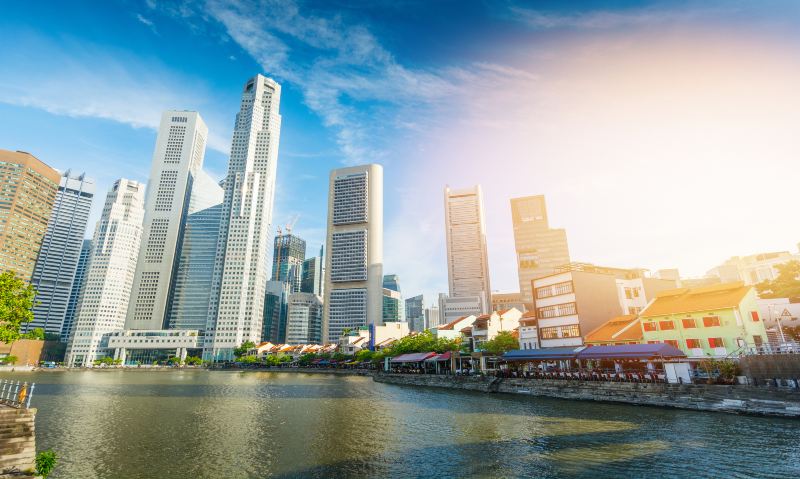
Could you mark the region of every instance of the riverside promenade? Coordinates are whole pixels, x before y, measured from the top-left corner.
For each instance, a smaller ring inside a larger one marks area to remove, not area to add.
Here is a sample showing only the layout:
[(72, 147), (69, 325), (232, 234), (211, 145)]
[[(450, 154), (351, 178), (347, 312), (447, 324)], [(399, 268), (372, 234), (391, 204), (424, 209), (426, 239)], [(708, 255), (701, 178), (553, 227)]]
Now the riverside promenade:
[(772, 387), (759, 387), (735, 385), (680, 384), (616, 382), (570, 381), (546, 379), (499, 378), (495, 377), (380, 373), (373, 376), (374, 381), (383, 383), (408, 386), (443, 388), (577, 400), (622, 403), (636, 405), (666, 407), (682, 409), (753, 415), (800, 418), (800, 392)]

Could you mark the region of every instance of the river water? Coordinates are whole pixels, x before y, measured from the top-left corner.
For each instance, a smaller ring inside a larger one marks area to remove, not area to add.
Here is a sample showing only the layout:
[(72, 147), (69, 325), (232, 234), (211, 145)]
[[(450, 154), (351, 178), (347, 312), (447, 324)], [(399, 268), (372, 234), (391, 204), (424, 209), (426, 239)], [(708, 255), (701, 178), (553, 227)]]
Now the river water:
[(54, 449), (61, 459), (52, 478), (204, 478), (489, 477), (640, 477), (655, 478), (800, 477), (800, 421), (620, 405), (417, 388), (374, 383), (369, 377), (295, 373), (181, 371), (162, 372), (86, 371), (3, 374), (5, 378), (37, 382), (31, 406), (37, 407), (37, 449)]

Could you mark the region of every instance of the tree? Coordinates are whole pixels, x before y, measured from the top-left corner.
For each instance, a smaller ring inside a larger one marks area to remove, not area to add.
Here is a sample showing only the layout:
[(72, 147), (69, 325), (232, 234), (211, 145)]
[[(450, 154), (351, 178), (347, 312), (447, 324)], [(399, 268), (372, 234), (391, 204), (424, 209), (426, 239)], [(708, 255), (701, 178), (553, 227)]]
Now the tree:
[(240, 362), (249, 364), (253, 364), (257, 362), (258, 362), (258, 360), (257, 356), (253, 355), (246, 355), (248, 356), (243, 356), (239, 358)]
[(14, 271), (5, 271), (0, 276), (0, 342), (9, 343), (20, 338), (20, 328), (22, 324), (30, 322), (33, 318), (32, 310), (35, 304), (36, 291), (33, 286), (16, 277)]
[(10, 365), (14, 365), (18, 361), (18, 357), (14, 355), (9, 355), (2, 358), (0, 358), (0, 364)]
[(180, 357), (176, 356), (175, 356), (168, 358), (168, 364), (175, 365), (179, 365), (181, 364), (181, 360)]
[(46, 450), (38, 453), (35, 458), (35, 470), (36, 474), (41, 476), (46, 479), (55, 467), (57, 460), (57, 454), (51, 450)]
[(491, 340), (484, 342), (481, 347), (485, 351), (492, 355), (499, 356), (508, 351), (519, 349), (519, 344), (517, 339), (508, 331), (501, 331)]
[(189, 365), (201, 365), (203, 361), (202, 360), (202, 359), (198, 357), (191, 356), (186, 358), (186, 364)]
[(235, 357), (239, 358), (245, 355), (251, 349), (256, 347), (255, 343), (251, 341), (246, 341), (238, 347), (234, 348), (233, 352), (234, 352)]
[(375, 354), (376, 353), (367, 349), (363, 349), (359, 351), (355, 354), (355, 359), (360, 362), (364, 362), (371, 361), (373, 358)]
[(352, 332), (352, 328), (344, 328), (341, 333), (341, 335), (342, 337), (347, 336)]
[(767, 280), (757, 284), (756, 289), (760, 297), (765, 299), (776, 298), (800, 298), (800, 261), (794, 260), (783, 264), (779, 264), (774, 266), (778, 272), (778, 276), (773, 280)]
[(36, 328), (21, 336), (22, 339), (41, 340), (45, 340), (45, 332), (43, 328)]

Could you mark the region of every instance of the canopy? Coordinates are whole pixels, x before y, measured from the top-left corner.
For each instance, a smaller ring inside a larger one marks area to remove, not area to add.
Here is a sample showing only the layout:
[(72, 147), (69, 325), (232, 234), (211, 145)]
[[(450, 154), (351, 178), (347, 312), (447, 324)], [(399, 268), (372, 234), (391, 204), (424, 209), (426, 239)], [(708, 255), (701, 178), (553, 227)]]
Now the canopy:
[(521, 350), (514, 350), (506, 352), (502, 358), (508, 361), (529, 361), (552, 360), (557, 360), (574, 359), (577, 355), (584, 347), (580, 346), (576, 347), (561, 347)]
[(578, 353), (577, 358), (582, 360), (585, 359), (638, 359), (661, 358), (677, 358), (686, 357), (684, 352), (672, 345), (665, 343), (655, 343), (653, 344), (635, 344), (608, 346), (591, 346)]
[(415, 353), (403, 354), (399, 356), (392, 358), (391, 361), (393, 363), (416, 362), (420, 362), (425, 360), (437, 354), (434, 352), (424, 352), (422, 353)]
[(446, 361), (450, 360), (451, 356), (451, 352), (449, 351), (447, 352), (430, 357), (425, 360), (427, 362), (433, 362)]

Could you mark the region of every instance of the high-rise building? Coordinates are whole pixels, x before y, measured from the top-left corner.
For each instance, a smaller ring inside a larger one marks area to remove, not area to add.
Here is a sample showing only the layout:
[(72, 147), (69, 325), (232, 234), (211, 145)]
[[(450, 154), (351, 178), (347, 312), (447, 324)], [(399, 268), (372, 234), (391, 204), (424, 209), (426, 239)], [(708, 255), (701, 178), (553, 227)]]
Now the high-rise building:
[(276, 235), (274, 241), (272, 276), (272, 281), (278, 281), (288, 283), (290, 288), (290, 293), (301, 292), (302, 269), (305, 258), (306, 248), (306, 242), (297, 236), (290, 233)]
[(405, 300), (405, 309), (406, 319), (409, 324), (409, 328), (411, 331), (420, 332), (426, 330), (425, 317), (425, 308), (424, 295), (418, 295)]
[(323, 307), (321, 298), (313, 293), (301, 293), (292, 293), (288, 299), (287, 315), (288, 319), (287, 324), (286, 343), (293, 345), (308, 344), (317, 344), (321, 343), (321, 334)]
[(399, 293), (401, 292), (399, 280), (399, 276), (395, 274), (390, 274), (388, 275), (384, 275), (383, 280), (383, 288), (389, 289), (395, 291)]
[(490, 305), (490, 284), (482, 194), (480, 185), (474, 187), (456, 190), (445, 187), (445, 211), (449, 290), (449, 296), (453, 298), (476, 297), (480, 299), (482, 312), (488, 312)]
[(106, 197), (105, 205), (93, 237), (93, 245), (73, 331), (68, 344), (65, 362), (68, 366), (89, 366), (95, 360), (108, 354), (108, 334), (124, 329), (142, 235), (144, 212), (144, 185), (133, 180), (121, 179), (116, 181)]
[(185, 111), (166, 111), (162, 115), (152, 161), (149, 185), (146, 197), (143, 236), (126, 324), (126, 329), (158, 330), (166, 327), (170, 295), (173, 290), (174, 274), (180, 254), (181, 236), (185, 222), (192, 184), (203, 164), (208, 129), (198, 113)]
[(555, 268), (570, 262), (566, 233), (564, 229), (550, 229), (544, 195), (533, 196), (511, 199), (512, 221), (513, 225), (520, 289), (523, 301), (530, 310), (533, 306), (532, 280), (541, 277), (552, 274)]
[(73, 329), (82, 290), (85, 284), (85, 279), (92, 248), (92, 239), (84, 239), (82, 245), (71, 289), (64, 321), (62, 328), (60, 341), (66, 343), (69, 339)]
[(61, 176), (57, 171), (29, 153), (0, 150), (0, 273), (12, 269), (23, 281), (30, 281), (34, 268), (48, 225)]
[(451, 297), (441, 292), (438, 299), (439, 319), (441, 324), (446, 324), (462, 317), (472, 315), (477, 316), (481, 316), (485, 304), (481, 296), (474, 295), (466, 296)]
[(327, 239), (328, 253), (326, 257), (325, 292), (323, 328), (323, 341), (336, 343), (345, 329), (355, 329), (368, 324), (382, 324), (383, 290), (382, 286), (383, 224), (383, 170), (380, 165), (372, 164), (333, 170), (330, 175), (329, 185)]
[(170, 329), (204, 330), (207, 324), (211, 297), (211, 289), (222, 208), (223, 190), (206, 172), (200, 170), (193, 183), (185, 225), (182, 236), (178, 266), (175, 274), (173, 291), (168, 310), (168, 324)]
[(259, 342), (262, 336), (265, 293), (269, 263), (269, 248), (275, 188), (281, 118), (279, 112), (281, 88), (278, 83), (261, 75), (257, 75), (246, 82), (234, 128), (228, 172), (224, 182), (225, 193), (212, 290), (212, 307), (205, 333), (204, 359), (231, 359), (235, 347), (247, 341)]
[(433, 304), (431, 307), (425, 309), (425, 329), (428, 329), (437, 327), (441, 324), (443, 324), (440, 318), (440, 314), (439, 307)]
[(284, 343), (286, 335), (286, 324), (289, 290), (289, 284), (284, 282), (276, 281), (267, 281), (265, 291), (264, 306), (262, 320), (262, 329), (261, 340), (276, 343)]
[(405, 305), (400, 292), (387, 288), (383, 288), (383, 322), (406, 322), (405, 311)]
[(301, 292), (312, 293), (322, 297), (323, 291), (323, 280), (324, 276), (323, 255), (323, 250), (321, 246), (319, 256), (308, 258), (304, 260), (303, 264), (301, 286)]
[(31, 280), (38, 293), (36, 297), (37, 303), (34, 309), (34, 320), (26, 324), (26, 332), (40, 327), (47, 333), (60, 335), (64, 324), (73, 283), (95, 191), (94, 182), (83, 175), (73, 177), (68, 170), (61, 178), (46, 233), (44, 237)]

